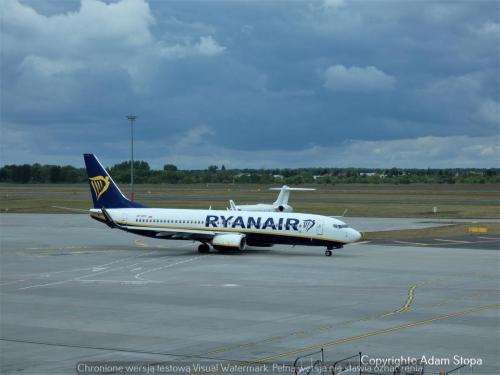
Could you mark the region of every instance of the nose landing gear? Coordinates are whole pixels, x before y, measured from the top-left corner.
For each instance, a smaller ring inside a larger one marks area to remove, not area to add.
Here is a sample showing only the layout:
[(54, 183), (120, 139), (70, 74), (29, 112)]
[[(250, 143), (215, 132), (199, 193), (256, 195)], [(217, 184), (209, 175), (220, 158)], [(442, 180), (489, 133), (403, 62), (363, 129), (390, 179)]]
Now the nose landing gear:
[(329, 245), (327, 246), (327, 250), (325, 252), (325, 256), (332, 256), (333, 253), (332, 252), (333, 249), (339, 249), (343, 247), (342, 243), (337, 245)]

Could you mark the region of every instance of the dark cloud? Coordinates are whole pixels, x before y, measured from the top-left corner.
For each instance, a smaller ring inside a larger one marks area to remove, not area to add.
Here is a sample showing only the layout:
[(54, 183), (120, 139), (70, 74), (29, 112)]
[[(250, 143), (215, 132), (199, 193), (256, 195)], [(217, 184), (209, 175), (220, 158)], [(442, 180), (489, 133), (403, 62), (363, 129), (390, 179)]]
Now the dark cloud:
[[(159, 166), (171, 159), (187, 167), (204, 167), (217, 161), (233, 166), (348, 165), (371, 165), (460, 166), (493, 166), (500, 156), (500, 148), (490, 141), (499, 135), (500, 94), (499, 59), (500, 34), (499, 3), (495, 1), (467, 2), (373, 2), (332, 0), (308, 2), (173, 2), (133, 0), (111, 1), (86, 0), (81, 1), (5, 0), (2, 4), (2, 95), (2, 163), (39, 161), (82, 164), (75, 153), (94, 151), (105, 161), (127, 159), (129, 134), (125, 114), (133, 112), (139, 115), (137, 123), (137, 154)], [(453, 141), (468, 149), (459, 158), (450, 146)], [(356, 153), (358, 145), (379, 149), (377, 153)], [(337, 152), (344, 159), (330, 158)]]

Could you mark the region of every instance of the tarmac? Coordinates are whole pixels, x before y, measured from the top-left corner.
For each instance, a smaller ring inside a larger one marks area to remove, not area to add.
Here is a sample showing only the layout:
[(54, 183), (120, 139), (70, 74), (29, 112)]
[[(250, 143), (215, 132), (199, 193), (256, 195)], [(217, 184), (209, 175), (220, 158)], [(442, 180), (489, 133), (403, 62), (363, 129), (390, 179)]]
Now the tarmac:
[[(268, 249), (249, 249), (243, 252), (198, 254), (194, 242), (143, 238), (109, 228), (83, 215), (2, 214), (0, 220), (0, 372), (7, 374), (75, 374), (78, 364), (90, 362), (135, 361), (150, 365), (172, 360), (177, 363), (245, 364), (292, 362), (298, 357), (323, 349), (325, 361), (332, 362), (361, 352), (365, 359), (426, 358), (425, 373), (436, 373), (474, 362), (477, 366), (463, 368), (461, 373), (500, 374), (500, 238), (493, 236), (467, 236), (468, 244), (424, 239), (409, 244), (360, 242), (334, 252), (333, 257), (324, 257), (324, 248), (279, 246)], [(400, 229), (427, 225), (420, 219), (345, 219), (359, 231), (373, 228)], [(441, 363), (429, 365), (430, 358)]]

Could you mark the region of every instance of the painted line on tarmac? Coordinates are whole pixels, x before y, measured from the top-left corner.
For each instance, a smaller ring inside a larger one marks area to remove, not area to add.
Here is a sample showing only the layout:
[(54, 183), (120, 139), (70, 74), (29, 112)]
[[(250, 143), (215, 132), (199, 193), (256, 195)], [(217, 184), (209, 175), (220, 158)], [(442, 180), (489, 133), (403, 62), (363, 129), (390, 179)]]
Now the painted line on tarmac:
[[(259, 358), (254, 360), (240, 361), (232, 361), (245, 365), (263, 363), (281, 358), (299, 354), (305, 352), (323, 349), (326, 347), (330, 347), (375, 336), (399, 331), (405, 329), (430, 324), (437, 321), (449, 319), (466, 315), (472, 313), (494, 308), (500, 308), (500, 304), (496, 304), (484, 305), (479, 307), (471, 308), (457, 312), (438, 316), (431, 318), (378, 330), (358, 335), (325, 342), (307, 346), (291, 351), (273, 354), (274, 355)], [(211, 352), (212, 354), (224, 352), (224, 350), (220, 350)]]
[(145, 243), (139, 239), (135, 239), (137, 240), (134, 240), (135, 245), (139, 247), (148, 247), (150, 246), (146, 243)]
[(87, 246), (63, 246), (61, 247), (56, 247), (52, 248), (46, 247), (31, 247), (25, 249), (27, 250), (75, 250), (90, 249), (93, 247)]
[(403, 241), (391, 241), (394, 243), (406, 244), (422, 246), (427, 246), (430, 244), (422, 243), (413, 242)]
[(230, 283), (232, 284), (200, 284), (197, 286), (204, 287), (237, 287), (241, 286), (240, 284), (236, 284)]
[(143, 281), (155, 281), (142, 278), (142, 274), (143, 275), (147, 273), (154, 272), (173, 267), (177, 265), (183, 264), (189, 262), (190, 262), (201, 258), (205, 256), (199, 256), (191, 258), (185, 260), (173, 263), (169, 263), (163, 266), (157, 267), (135, 274), (134, 277), (135, 279)]
[(447, 240), (443, 239), (435, 239), (433, 240), (445, 242), (447, 243), (424, 243), (405, 241), (392, 241), (388, 244), (400, 244), (418, 246), (426, 247), (433, 246), (437, 247), (442, 246), (456, 246), (465, 245), (486, 244), (497, 243), (500, 239), (493, 239), (489, 237), (487, 239), (486, 236), (484, 240), (474, 241)]
[(366, 241), (357, 242), (349, 244), (349, 246), (352, 246), (366, 244), (370, 243), (372, 242), (368, 240)]
[(500, 308), (500, 304), (485, 305), (460, 311), (458, 312), (442, 315), (427, 319), (378, 330), (358, 335), (325, 342), (312, 345), (287, 352), (279, 353), (247, 362), (250, 363), (262, 363), (280, 358), (287, 357), (301, 353), (311, 351), (342, 344), (375, 336), (399, 331), (405, 329), (430, 324), (437, 321), (460, 317), (472, 313), (494, 308)]
[(103, 264), (100, 265), (90, 266), (89, 269), (103, 269), (102, 271), (98, 271), (87, 274), (74, 278), (47, 283), (41, 284), (37, 284), (24, 287), (17, 289), (20, 290), (26, 290), (36, 288), (58, 285), (70, 282), (79, 281), (84, 281), (85, 278), (90, 277), (95, 277), (95, 276), (110, 272), (117, 271), (123, 269), (127, 269), (128, 265), (121, 266), (113, 268), (108, 268), (107, 266), (125, 261), (132, 259), (137, 259), (156, 252), (149, 252), (147, 253), (143, 253), (137, 256), (128, 257)]
[(136, 246), (145, 248), (146, 247), (156, 248), (161, 249), (165, 249), (169, 248), (168, 246), (164, 245), (158, 245), (156, 244), (152, 245), (145, 242), (140, 239), (135, 239), (134, 242)]
[[(498, 243), (499, 241), (500, 240), (495, 240), (487, 239), (489, 240), (484, 240), (472, 241), (469, 243), (467, 245), (483, 244)], [(461, 243), (457, 241), (458, 242), (450, 242), (446, 243), (447, 246), (460, 245), (465, 245), (467, 244)], [(446, 244), (438, 243), (429, 243), (428, 246), (442, 246)]]
[(456, 240), (442, 239), (436, 238), (433, 240), (437, 241), (446, 242), (462, 244), (474, 243), (475, 242), (467, 241)]
[(23, 282), (28, 280), (26, 279), (23, 279), (19, 280), (15, 280), (8, 282), (0, 283), (0, 286), (10, 285), (13, 284)]
[[(342, 327), (354, 324), (388, 317), (390, 316), (417, 310), (421, 309), (425, 309), (447, 305), (453, 302), (463, 301), (469, 298), (473, 298), (475, 299), (485, 295), (488, 292), (483, 291), (476, 293), (472, 296), (463, 296), (459, 298), (455, 298), (441, 301), (436, 303), (426, 304), (416, 307), (412, 307), (415, 295), (415, 290), (419, 287), (429, 284), (429, 280), (424, 282), (412, 285), (408, 290), (407, 298), (404, 304), (399, 308), (390, 312), (364, 317), (356, 320), (344, 321), (333, 324), (324, 324), (305, 332), (301, 332), (304, 336), (307, 335), (322, 333), (337, 327)], [(232, 351), (236, 349), (242, 349), (264, 343), (286, 339), (294, 336), (298, 336), (298, 332), (294, 332), (285, 335), (273, 337), (252, 342), (235, 345), (233, 346), (220, 347), (201, 355), (210, 355)], [(493, 290), (489, 293), (497, 291)]]
[(161, 282), (149, 281), (129, 280), (116, 280), (96, 279), (83, 279), (85, 280), (80, 280), (81, 282), (86, 283), (106, 283), (126, 285), (144, 285), (154, 283), (163, 283), (160, 281)]
[(384, 317), (407, 311), (409, 310), (414, 299), (415, 290), (420, 286), (424, 285), (426, 283), (421, 283), (423, 284), (415, 284), (413, 285), (408, 289), (407, 298), (404, 304), (399, 308), (391, 312), (382, 315), (382, 317)]
[(424, 282), (416, 284), (410, 286), (407, 293), (407, 298), (404, 304), (399, 308), (389, 312), (371, 316), (365, 317), (359, 319), (340, 322), (335, 324), (324, 324), (308, 331), (301, 331), (289, 333), (281, 336), (277, 336), (252, 342), (240, 344), (232, 346), (222, 347), (217, 348), (209, 352), (204, 353), (203, 355), (211, 355), (223, 352), (228, 352), (236, 349), (240, 349), (259, 344), (289, 338), (295, 336), (305, 336), (317, 333), (321, 333), (329, 330), (335, 327), (340, 327), (371, 320), (382, 318), (401, 313), (410, 311), (414, 298), (415, 290), (419, 287), (429, 283), (427, 282)]

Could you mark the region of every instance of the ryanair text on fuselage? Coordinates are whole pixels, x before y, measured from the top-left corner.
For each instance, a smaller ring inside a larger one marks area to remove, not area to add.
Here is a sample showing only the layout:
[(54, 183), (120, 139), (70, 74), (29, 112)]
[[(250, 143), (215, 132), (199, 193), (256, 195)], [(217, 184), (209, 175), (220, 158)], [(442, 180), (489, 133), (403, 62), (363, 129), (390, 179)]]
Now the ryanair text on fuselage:
[[(301, 220), (293, 218), (280, 218), (276, 221), (271, 217), (266, 218), (249, 216), (246, 220), (241, 216), (229, 216), (227, 217), (223, 215), (206, 215), (205, 227), (222, 228), (260, 229), (287, 230), (299, 231), (298, 227)], [(306, 226), (307, 232), (314, 224), (314, 220), (312, 225)], [(306, 220), (310, 222), (312, 220)]]

